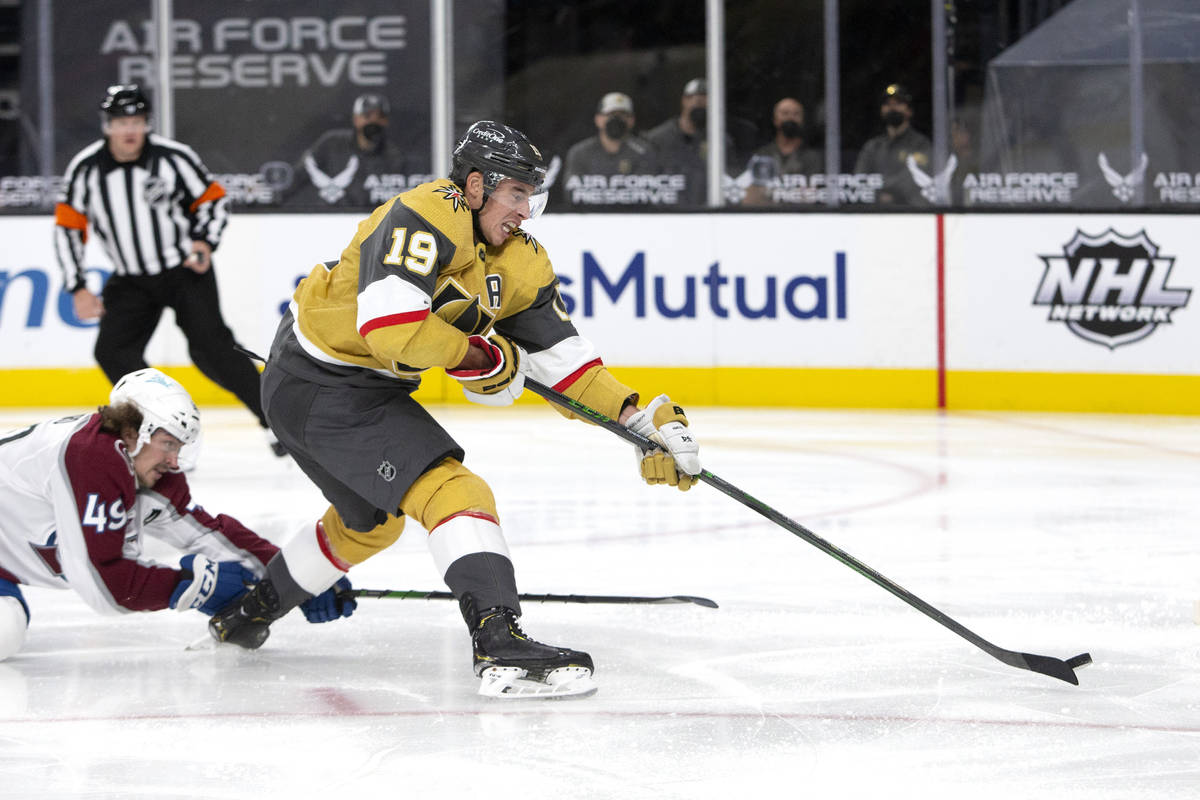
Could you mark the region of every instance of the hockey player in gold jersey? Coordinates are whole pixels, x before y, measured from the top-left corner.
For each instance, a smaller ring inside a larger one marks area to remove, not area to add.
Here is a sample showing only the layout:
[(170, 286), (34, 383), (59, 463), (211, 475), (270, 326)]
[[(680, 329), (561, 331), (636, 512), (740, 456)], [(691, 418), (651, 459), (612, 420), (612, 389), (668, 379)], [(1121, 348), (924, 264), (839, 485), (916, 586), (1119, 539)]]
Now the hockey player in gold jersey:
[(268, 565), (266, 577), (240, 603), (215, 615), (209, 628), (216, 639), (255, 649), (267, 639), (270, 623), (306, 599), (327, 589), (352, 567), (395, 542), (409, 516), (429, 532), (428, 546), (471, 631), (475, 668), (483, 695), (557, 696), (595, 692), (589, 654), (539, 643), (522, 634), (516, 581), (492, 492), (486, 483), (463, 465), (464, 451), (411, 395), (425, 369), (440, 368), (461, 382), (468, 400), (506, 406), (521, 394), (526, 374), (615, 419), (661, 444), (640, 457), (643, 478), (687, 490), (700, 470), (698, 447), (681, 409), (662, 394), (640, 409), (637, 393), (609, 373), (591, 343), (576, 331), (559, 296), (556, 278), (544, 247), (519, 227), (545, 204), (543, 156), (521, 132), (502, 124), (483, 120), (472, 125), (455, 149), (451, 177), (421, 185), (389, 200), (364, 220), (338, 260), (317, 265), (299, 285), (277, 332), (263, 377), (264, 406), (273, 430), (306, 474), (318, 485), (332, 504), (313, 530), (294, 537)]

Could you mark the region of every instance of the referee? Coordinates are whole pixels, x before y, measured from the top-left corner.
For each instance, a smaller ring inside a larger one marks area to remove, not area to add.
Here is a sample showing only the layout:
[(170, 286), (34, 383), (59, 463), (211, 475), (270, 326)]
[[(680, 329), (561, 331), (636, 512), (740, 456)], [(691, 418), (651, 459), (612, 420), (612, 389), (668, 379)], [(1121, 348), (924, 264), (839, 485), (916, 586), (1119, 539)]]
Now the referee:
[[(204, 375), (239, 398), (267, 429), (261, 403), (259, 373), (251, 361), (237, 350), (233, 334), (222, 318), (211, 258), (229, 217), (225, 193), (189, 146), (149, 133), (149, 102), (137, 85), (110, 86), (100, 106), (103, 138), (88, 145), (72, 159), (67, 169), (64, 193), (56, 207), (55, 249), (78, 319), (101, 318), (94, 353), (99, 365), (113, 384), (124, 374), (148, 367), (143, 354), (165, 308), (173, 309), (177, 324), (187, 338), (191, 359)], [(115, 269), (100, 298), (86, 288), (83, 258), (89, 224)], [(268, 428), (267, 437), (273, 451), (282, 457), (284, 452)]]

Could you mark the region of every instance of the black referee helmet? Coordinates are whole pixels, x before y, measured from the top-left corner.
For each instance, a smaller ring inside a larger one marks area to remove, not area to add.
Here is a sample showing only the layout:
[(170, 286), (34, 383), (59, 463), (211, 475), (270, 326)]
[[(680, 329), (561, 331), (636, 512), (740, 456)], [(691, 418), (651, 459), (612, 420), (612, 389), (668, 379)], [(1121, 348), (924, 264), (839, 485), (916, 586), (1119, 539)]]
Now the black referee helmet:
[(136, 84), (110, 85), (106, 91), (106, 95), (100, 105), (100, 110), (109, 117), (122, 116), (148, 115), (151, 110), (150, 102)]

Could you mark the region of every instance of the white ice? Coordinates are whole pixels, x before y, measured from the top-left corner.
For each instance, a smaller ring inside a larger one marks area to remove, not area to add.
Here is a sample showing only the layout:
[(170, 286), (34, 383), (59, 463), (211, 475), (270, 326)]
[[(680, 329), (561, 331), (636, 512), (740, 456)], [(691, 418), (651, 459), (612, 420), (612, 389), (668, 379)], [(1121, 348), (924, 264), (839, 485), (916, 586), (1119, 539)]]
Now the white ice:
[[(352, 619), (312, 626), (295, 614), (279, 622), (261, 651), (186, 646), (205, 639), (205, 617), (171, 612), (110, 618), (91, 613), (71, 592), (29, 589), (33, 621), (24, 651), (0, 665), (0, 798), (180, 798), (656, 798), (1193, 798), (1200, 795), (1200, 629), (1193, 619), (1200, 588), (1200, 420), (1194, 418), (969, 412), (688, 409), (708, 469), (817, 533), (1000, 648), (1065, 658), (1089, 651), (1096, 663), (1079, 670), (1079, 686), (1005, 665), (813, 546), (706, 485), (685, 493), (642, 485), (635, 475), (632, 448), (603, 430), (563, 420), (549, 409), (454, 407), (435, 411), (468, 451), (467, 463), (493, 485), (523, 592), (701, 596), (718, 601), (718, 611), (693, 605), (525, 605), (523, 623), (533, 637), (586, 650), (596, 659), (599, 693), (583, 700), (506, 702), (476, 696), (467, 631), (453, 602), (364, 598)], [(196, 499), (277, 539), (311, 525), (326, 504), (294, 465), (274, 460), (246, 411), (206, 409), (204, 457), (191, 479)], [(418, 527), (412, 525), (397, 545), (350, 573), (360, 588), (443, 589)], [(2, 413), (0, 428), (57, 414), (45, 409)]]

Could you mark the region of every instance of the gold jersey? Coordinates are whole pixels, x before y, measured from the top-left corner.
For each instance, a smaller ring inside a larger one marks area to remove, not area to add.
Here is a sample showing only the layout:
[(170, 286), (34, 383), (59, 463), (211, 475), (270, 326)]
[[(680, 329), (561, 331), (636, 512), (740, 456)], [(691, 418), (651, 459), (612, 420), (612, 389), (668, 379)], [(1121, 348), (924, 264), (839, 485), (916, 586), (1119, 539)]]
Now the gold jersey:
[(469, 335), (486, 335), (493, 330), (513, 340), (527, 352), (524, 369), (530, 376), (615, 419), (625, 401), (637, 395), (610, 375), (590, 342), (578, 334), (565, 309), (547, 252), (535, 238), (518, 228), (499, 247), (476, 241), (472, 214), (460, 188), (446, 179), (420, 185), (391, 199), (359, 224), (355, 235), (336, 263), (318, 264), (298, 286), (291, 309), (294, 322), (280, 334), (293, 336), (309, 358), (324, 365), (355, 368), (402, 380), (418, 381), (421, 372), (431, 367), (454, 368), (465, 358)]

